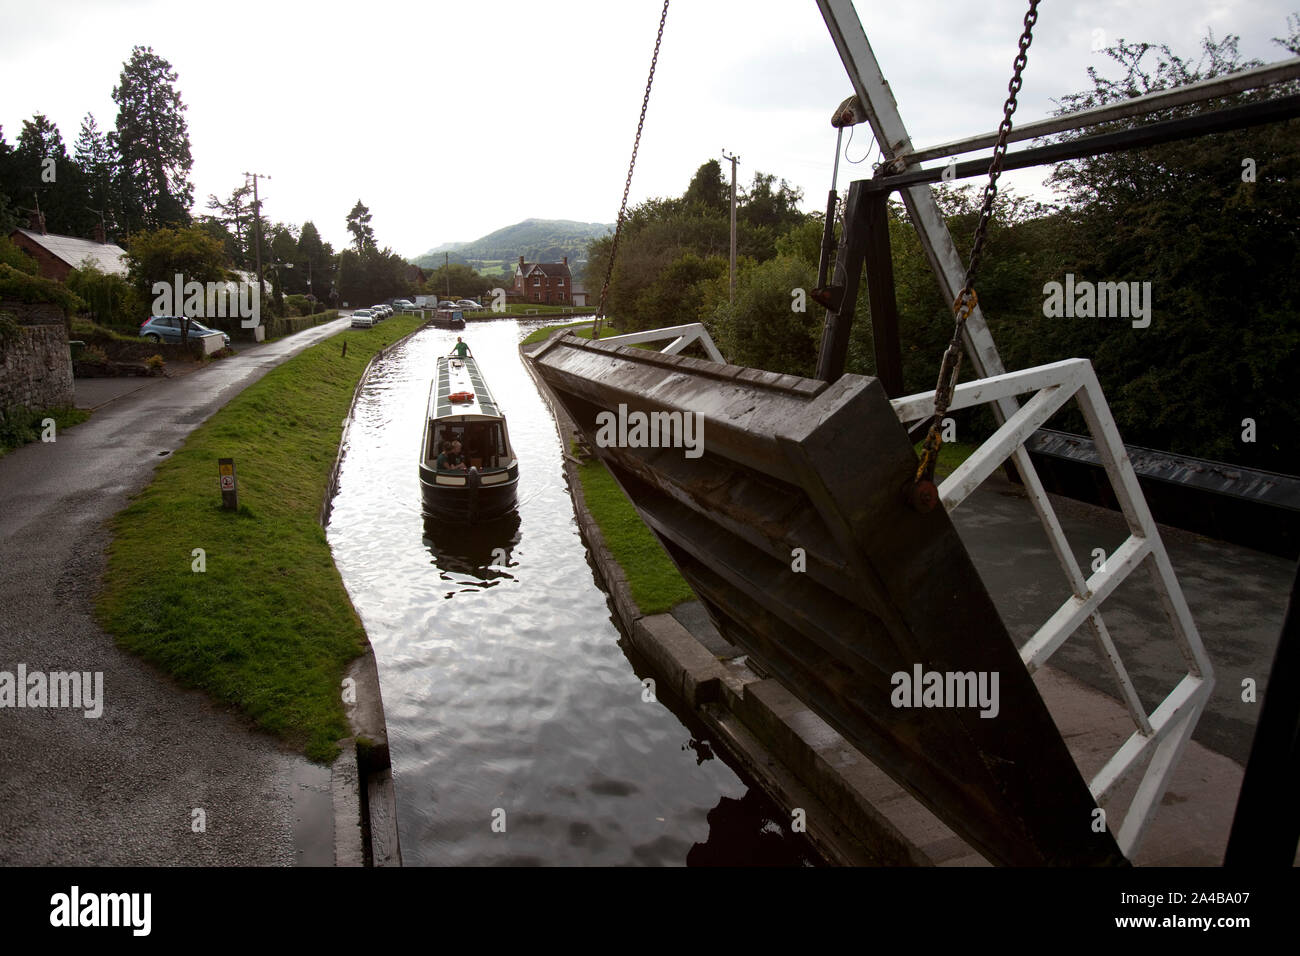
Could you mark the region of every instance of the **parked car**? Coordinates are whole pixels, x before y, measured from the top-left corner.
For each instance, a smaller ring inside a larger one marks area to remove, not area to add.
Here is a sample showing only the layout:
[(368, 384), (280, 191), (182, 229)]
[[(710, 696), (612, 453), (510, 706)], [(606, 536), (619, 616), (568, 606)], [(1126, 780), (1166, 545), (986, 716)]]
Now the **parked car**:
[(467, 299), (463, 299), (457, 301), (456, 305), (461, 308), (466, 310), (475, 311), (481, 310), (483, 306), (475, 301)]
[(353, 312), (351, 318), (351, 328), (371, 328), (376, 324), (377, 320), (373, 312), (369, 310), (364, 309)]
[[(173, 316), (152, 316), (140, 325), (139, 337), (156, 342), (181, 343), (184, 319)], [(207, 327), (197, 320), (192, 318), (188, 320), (188, 334), (192, 339), (212, 335), (222, 336), (224, 346), (230, 346), (231, 338), (227, 333)]]
[(397, 311), (416, 308), (414, 303), (407, 299), (397, 299), (392, 304), (392, 308)]
[(454, 301), (449, 300), (439, 301), (437, 308), (440, 310), (456, 310), (462, 308)]

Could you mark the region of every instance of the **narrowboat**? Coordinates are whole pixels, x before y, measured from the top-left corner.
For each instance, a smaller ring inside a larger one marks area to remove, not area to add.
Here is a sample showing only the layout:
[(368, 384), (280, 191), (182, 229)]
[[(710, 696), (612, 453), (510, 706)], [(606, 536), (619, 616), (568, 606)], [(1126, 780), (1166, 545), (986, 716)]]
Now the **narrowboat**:
[[(439, 356), (429, 395), (419, 470), (424, 513), (435, 518), (461, 523), (487, 521), (510, 514), (517, 505), (518, 464), (509, 440), (506, 422), (473, 357)], [(455, 441), (461, 444), (462, 467), (438, 467), (438, 460), (443, 444)]]
[(431, 324), (437, 327), (453, 329), (465, 329), (465, 322), (462, 310), (437, 309), (430, 320)]

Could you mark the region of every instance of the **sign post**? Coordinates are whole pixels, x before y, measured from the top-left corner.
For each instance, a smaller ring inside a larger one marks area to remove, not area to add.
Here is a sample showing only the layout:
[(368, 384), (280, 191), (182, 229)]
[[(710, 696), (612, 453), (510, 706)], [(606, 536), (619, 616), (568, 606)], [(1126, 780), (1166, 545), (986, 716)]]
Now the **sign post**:
[(229, 510), (234, 511), (238, 510), (238, 505), (235, 470), (233, 459), (223, 457), (219, 462), (219, 471), (223, 510)]

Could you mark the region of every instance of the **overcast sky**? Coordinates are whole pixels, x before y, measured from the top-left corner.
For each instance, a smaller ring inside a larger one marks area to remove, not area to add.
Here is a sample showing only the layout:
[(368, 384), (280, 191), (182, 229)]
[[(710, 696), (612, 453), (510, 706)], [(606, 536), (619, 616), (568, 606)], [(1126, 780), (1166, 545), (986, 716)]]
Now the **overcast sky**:
[[(134, 44), (150, 46), (175, 67), (190, 129), (197, 214), (211, 192), (226, 197), (251, 170), (273, 177), (261, 187), (265, 213), (272, 221), (313, 222), (336, 248), (346, 243), (345, 217), (358, 197), (371, 208), (377, 241), (409, 257), (445, 241), (468, 240), (527, 217), (612, 222), (616, 217), (662, 0), (550, 0), (544, 3), (371, 0), (347, 3), (229, 2), (203, 5), (145, 0), (0, 0), (0, 125), (12, 145), (25, 119), (40, 111), (57, 123), (70, 154), (85, 112), (93, 112), (103, 130), (115, 125), (112, 89)], [(739, 178), (746, 183), (758, 168), (804, 189), (806, 209), (823, 209), (835, 150), (829, 113), (852, 90), (814, 0), (677, 0), (671, 5), (630, 201), (682, 193), (696, 167), (726, 149), (740, 155)], [(1022, 0), (910, 0), (904, 4), (856, 0), (859, 15), (917, 146), (996, 128), (1026, 3)], [(1017, 120), (1046, 116), (1057, 97), (1087, 87), (1086, 67), (1108, 62), (1092, 49), (1098, 36), (1165, 43), (1193, 57), (1206, 30), (1240, 35), (1243, 55), (1274, 62), (1290, 55), (1270, 39), (1285, 34), (1287, 14), (1300, 0), (1060, 0), (1042, 3)], [(871, 139), (860, 126), (847, 158), (863, 158)], [(869, 172), (869, 167), (840, 164), (840, 186)], [(1034, 184), (1016, 173), (1022, 192)]]

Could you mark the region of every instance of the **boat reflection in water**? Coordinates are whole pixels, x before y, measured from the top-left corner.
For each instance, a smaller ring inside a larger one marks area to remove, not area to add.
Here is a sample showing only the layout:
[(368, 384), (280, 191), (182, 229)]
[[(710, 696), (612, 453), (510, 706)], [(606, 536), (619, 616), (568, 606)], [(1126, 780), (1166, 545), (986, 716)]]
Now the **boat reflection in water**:
[[(500, 518), (471, 525), (457, 524), (429, 516), (424, 516), (423, 543), (430, 553), (443, 581), (466, 586), (458, 589), (474, 591), (492, 587), (504, 580), (515, 580), (508, 569), (514, 567), (512, 552), (521, 540), (520, 517), (516, 512)], [(449, 598), (457, 591), (449, 591), (445, 596)]]

